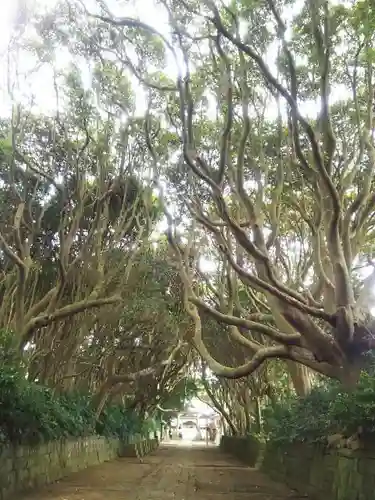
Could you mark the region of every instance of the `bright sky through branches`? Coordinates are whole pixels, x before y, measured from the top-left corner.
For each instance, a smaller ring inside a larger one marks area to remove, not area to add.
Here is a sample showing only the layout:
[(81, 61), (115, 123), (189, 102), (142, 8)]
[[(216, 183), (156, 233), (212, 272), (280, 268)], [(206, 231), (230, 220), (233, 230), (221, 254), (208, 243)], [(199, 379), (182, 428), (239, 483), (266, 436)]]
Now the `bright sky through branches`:
[[(2, 15), (0, 19), (0, 52), (3, 71), (1, 75), (0, 86), (0, 116), (10, 115), (11, 103), (7, 88), (7, 51), (9, 42), (17, 22), (22, 24), (27, 16), (27, 12), (52, 10), (59, 0), (18, 0), (18, 2), (6, 2), (2, 7)], [(45, 64), (39, 67), (34, 71), (37, 60), (21, 51), (16, 66), (20, 74), (25, 73), (27, 77), (20, 77), (20, 85), (21, 94), (17, 94), (17, 98), (22, 95), (22, 99), (30, 100), (33, 110), (45, 113), (54, 113), (56, 99), (53, 83), (53, 75), (51, 66)], [(145, 23), (154, 27), (168, 37), (169, 33), (168, 16), (164, 9), (153, 0), (107, 0), (106, 3), (113, 15), (139, 18)], [(143, 90), (137, 84), (133, 89), (136, 96), (136, 113), (142, 115), (146, 108), (146, 99)], [(62, 70), (67, 68), (72, 59), (71, 54), (66, 50), (60, 50), (53, 64)], [(316, 101), (311, 100), (303, 103), (300, 107), (302, 113), (310, 117), (315, 117), (318, 106)], [(347, 89), (337, 84), (332, 90), (331, 97), (331, 103), (347, 97)], [(274, 63), (277, 51), (277, 45), (273, 44), (267, 52), (266, 59), (273, 72), (277, 71)], [(91, 83), (90, 68), (82, 61), (80, 65), (81, 76), (88, 87)], [(173, 78), (176, 74), (176, 68), (171, 55), (167, 53), (167, 66), (164, 71)], [(297, 14), (302, 2), (296, 1), (284, 15), (289, 18)], [(93, 0), (81, 0), (90, 12), (97, 12), (97, 2)], [(277, 111), (276, 106), (268, 106), (267, 113), (270, 119), (276, 117)], [(245, 38), (248, 30), (246, 20), (242, 22), (241, 31)], [(207, 261), (204, 267), (213, 270), (213, 266)]]
[[(0, 81), (0, 115), (10, 115), (10, 101), (7, 89), (7, 70), (8, 62), (7, 57), (8, 46), (17, 23), (23, 23), (27, 16), (27, 12), (47, 12), (52, 9), (58, 4), (58, 0), (20, 0), (14, 3), (6, 3), (2, 8), (2, 15), (0, 19), (0, 54), (3, 70)], [(55, 93), (53, 85), (53, 77), (51, 68), (46, 65), (42, 65), (35, 72), (36, 59), (22, 51), (17, 59), (19, 66), (20, 87), (24, 98), (33, 96), (33, 105), (43, 113), (51, 113), (55, 107)], [(168, 20), (165, 11), (157, 7), (153, 0), (140, 0), (126, 1), (108, 0), (106, 3), (114, 15), (139, 17), (146, 23), (158, 28), (161, 32), (168, 33)], [(60, 69), (66, 69), (72, 59), (71, 53), (61, 50), (53, 63)], [(137, 112), (142, 115), (146, 107), (145, 96), (139, 87), (135, 89), (137, 105)], [(82, 72), (81, 76), (85, 85), (90, 85), (90, 71), (88, 67), (80, 66)], [(95, 13), (97, 9), (95, 0), (84, 0), (83, 3), (89, 11)], [(171, 61), (167, 66), (167, 72), (175, 73)], [(22, 82), (22, 72), (27, 74), (26, 80)]]
[[(52, 69), (44, 64), (30, 75), (30, 71), (34, 69), (36, 60), (22, 52), (17, 62), (20, 66), (20, 75), (24, 70), (27, 74), (25, 81), (20, 83), (22, 90), (23, 98), (33, 96), (32, 100), (34, 107), (45, 113), (51, 113), (55, 106), (55, 94), (53, 84)], [(7, 47), (16, 22), (22, 23), (27, 17), (27, 13), (32, 11), (43, 12), (53, 9), (59, 1), (55, 0), (18, 0), (18, 2), (6, 3), (2, 8), (2, 14), (0, 22), (0, 53), (2, 57), (2, 67), (7, 69)], [(169, 32), (168, 17), (166, 11), (153, 0), (107, 0), (106, 3), (113, 15), (120, 17), (135, 17), (155, 28), (168, 37)], [(10, 113), (10, 103), (7, 89), (7, 71), (3, 70), (0, 82), (0, 115)], [(60, 51), (54, 63), (61, 69), (66, 68), (73, 58), (67, 51)], [(138, 86), (135, 90), (136, 95), (137, 113), (142, 114), (146, 108), (146, 100), (143, 92)], [(314, 100), (310, 100), (301, 105), (301, 112), (310, 117), (316, 116), (317, 104)], [(274, 63), (278, 47), (274, 44), (268, 50), (265, 58), (275, 74), (276, 69)], [(330, 102), (334, 102), (345, 97), (346, 89), (338, 84), (332, 91)], [(167, 66), (164, 71), (172, 77), (176, 75), (176, 67), (172, 56), (167, 52)], [(294, 16), (300, 9), (301, 2), (297, 0), (285, 14), (288, 17)], [(95, 0), (82, 0), (82, 2), (90, 12), (97, 12), (97, 4)], [(83, 81), (90, 85), (90, 69), (80, 65)], [(270, 118), (276, 117), (277, 111), (274, 106), (269, 106), (268, 113)], [(246, 36), (247, 26), (246, 19), (242, 21), (241, 32)]]

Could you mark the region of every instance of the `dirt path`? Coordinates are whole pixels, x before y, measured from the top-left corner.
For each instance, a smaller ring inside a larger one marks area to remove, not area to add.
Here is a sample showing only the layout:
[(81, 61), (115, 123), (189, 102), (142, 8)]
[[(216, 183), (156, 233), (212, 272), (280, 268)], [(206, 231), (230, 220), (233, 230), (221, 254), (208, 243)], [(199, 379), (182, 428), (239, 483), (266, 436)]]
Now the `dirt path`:
[(93, 467), (71, 475), (67, 478), (40, 491), (18, 498), (24, 500), (201, 500), (274, 500), (301, 499), (302, 497), (279, 484), (273, 482), (260, 473), (243, 465), (235, 460), (222, 454), (217, 448), (164, 446), (152, 455), (145, 457), (142, 464), (137, 459), (127, 458)]

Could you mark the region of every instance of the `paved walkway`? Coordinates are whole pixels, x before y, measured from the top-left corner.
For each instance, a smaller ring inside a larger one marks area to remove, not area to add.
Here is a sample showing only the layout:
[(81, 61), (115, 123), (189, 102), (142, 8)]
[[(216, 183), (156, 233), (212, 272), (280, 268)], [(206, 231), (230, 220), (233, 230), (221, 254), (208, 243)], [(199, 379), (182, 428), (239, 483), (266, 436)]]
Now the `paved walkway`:
[(136, 458), (125, 458), (110, 462), (75, 473), (43, 490), (19, 498), (19, 500), (192, 500), (272, 500), (303, 499), (298, 494), (289, 490), (282, 485), (273, 482), (256, 470), (248, 468), (234, 459), (223, 454), (216, 447), (178, 445), (161, 446), (158, 451), (144, 458), (142, 464)]

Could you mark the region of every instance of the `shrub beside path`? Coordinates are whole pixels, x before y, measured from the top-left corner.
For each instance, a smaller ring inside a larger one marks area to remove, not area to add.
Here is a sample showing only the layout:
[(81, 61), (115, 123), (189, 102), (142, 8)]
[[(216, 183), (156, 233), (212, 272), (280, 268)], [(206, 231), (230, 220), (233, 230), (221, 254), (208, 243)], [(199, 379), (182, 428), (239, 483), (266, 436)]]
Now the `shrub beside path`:
[(280, 500), (305, 498), (290, 490), (283, 485), (273, 482), (261, 473), (242, 464), (234, 459), (223, 454), (216, 447), (194, 446), (175, 446), (171, 445), (159, 447), (157, 452), (143, 458), (142, 463), (135, 458), (123, 458), (78, 472), (44, 489), (18, 498), (18, 500), (189, 500)]

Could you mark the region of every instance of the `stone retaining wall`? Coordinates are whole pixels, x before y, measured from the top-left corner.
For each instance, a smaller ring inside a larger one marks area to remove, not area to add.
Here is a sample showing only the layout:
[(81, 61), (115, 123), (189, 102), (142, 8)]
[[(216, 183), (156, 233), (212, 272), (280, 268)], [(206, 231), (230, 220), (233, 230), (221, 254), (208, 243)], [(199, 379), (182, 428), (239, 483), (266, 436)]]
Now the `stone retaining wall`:
[(157, 448), (158, 440), (141, 440), (137, 442), (122, 444), (116, 439), (108, 439), (101, 437), (93, 436), (71, 440), (56, 441), (35, 447), (20, 446), (0, 448), (0, 500), (7, 500), (13, 497), (15, 493), (39, 487), (57, 480), (73, 472), (123, 456), (142, 456)]
[(256, 438), (251, 436), (242, 437), (232, 436), (222, 436), (220, 443), (220, 447), (223, 451), (232, 455), (239, 459), (243, 462), (252, 467), (254, 467), (261, 456), (264, 448), (265, 444)]
[(283, 482), (300, 493), (308, 495), (311, 500), (373, 500), (375, 496), (375, 451), (353, 450), (346, 449), (330, 450), (324, 447), (304, 444), (294, 444), (283, 447), (271, 443), (267, 445), (262, 465), (262, 469), (272, 477)]
[(373, 500), (375, 496), (375, 451), (341, 449), (337, 450), (330, 450), (325, 447), (302, 444), (279, 445), (275, 443), (268, 443), (264, 446), (255, 438), (242, 438), (225, 436), (221, 443), (221, 448), (239, 458), (250, 465), (254, 465), (258, 461), (262, 470), (274, 479), (284, 483), (312, 500)]
[(148, 454), (157, 449), (159, 445), (159, 441), (156, 439), (149, 439), (147, 440), (141, 440), (136, 442), (125, 444), (120, 444), (118, 455), (121, 457), (142, 457)]

